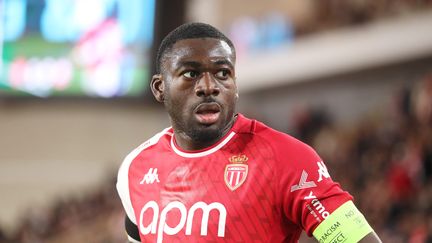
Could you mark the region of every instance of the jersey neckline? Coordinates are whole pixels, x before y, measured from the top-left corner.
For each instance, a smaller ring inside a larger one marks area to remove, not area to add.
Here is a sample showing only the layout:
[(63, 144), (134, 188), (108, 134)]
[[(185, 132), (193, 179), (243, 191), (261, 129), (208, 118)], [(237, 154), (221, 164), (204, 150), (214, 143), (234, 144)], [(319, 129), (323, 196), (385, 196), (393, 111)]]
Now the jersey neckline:
[(245, 119), (244, 118), (241, 114), (237, 114), (237, 118), (230, 130), (227, 134), (216, 143), (213, 145), (209, 147), (200, 150), (192, 151), (187, 151), (181, 148), (176, 144), (174, 136), (174, 132), (172, 131), (171, 135), (170, 142), (171, 147), (176, 154), (182, 157), (191, 158), (196, 158), (206, 156), (211, 154), (219, 150), (220, 149), (229, 142), (236, 133), (237, 127), (241, 120)]

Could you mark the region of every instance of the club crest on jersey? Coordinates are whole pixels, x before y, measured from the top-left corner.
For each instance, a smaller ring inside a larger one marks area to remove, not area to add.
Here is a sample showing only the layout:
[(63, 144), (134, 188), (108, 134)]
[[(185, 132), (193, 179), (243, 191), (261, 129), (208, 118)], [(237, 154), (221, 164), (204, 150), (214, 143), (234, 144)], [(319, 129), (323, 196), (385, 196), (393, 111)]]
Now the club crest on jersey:
[(247, 162), (248, 158), (244, 155), (236, 155), (231, 157), (229, 160), (232, 163), (226, 165), (224, 175), (224, 180), (228, 188), (233, 191), (240, 187), (245, 181), (248, 173), (248, 166), (246, 162)]

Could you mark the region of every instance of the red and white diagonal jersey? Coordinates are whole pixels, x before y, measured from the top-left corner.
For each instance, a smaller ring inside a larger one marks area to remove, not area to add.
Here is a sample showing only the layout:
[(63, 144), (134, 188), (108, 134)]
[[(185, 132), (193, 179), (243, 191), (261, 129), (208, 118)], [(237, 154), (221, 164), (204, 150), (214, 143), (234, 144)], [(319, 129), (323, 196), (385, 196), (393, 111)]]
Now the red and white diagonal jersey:
[(323, 162), (313, 149), (292, 137), (274, 130), (257, 121), (248, 119), (239, 114), (231, 130), (217, 143), (206, 149), (198, 151), (184, 151), (176, 145), (172, 128), (166, 129), (138, 147), (127, 156), (119, 170), (117, 188), (127, 215), (139, 228), (141, 242), (297, 242), (302, 230), (311, 235), (314, 229), (330, 214), (341, 205), (352, 198), (347, 192), (343, 191), (337, 183), (333, 182)]

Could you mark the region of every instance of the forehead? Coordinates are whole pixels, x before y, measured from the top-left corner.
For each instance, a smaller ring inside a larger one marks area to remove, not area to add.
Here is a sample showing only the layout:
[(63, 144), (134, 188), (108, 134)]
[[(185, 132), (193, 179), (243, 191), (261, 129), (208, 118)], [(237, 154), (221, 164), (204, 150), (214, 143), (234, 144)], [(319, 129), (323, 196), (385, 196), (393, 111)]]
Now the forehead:
[(233, 51), (229, 45), (225, 41), (217, 39), (211, 38), (199, 38), (195, 39), (188, 39), (180, 40), (174, 44), (170, 51), (166, 55), (166, 59), (169, 63), (176, 64), (176, 63), (188, 60), (193, 61), (200, 61), (216, 59), (226, 59), (234, 64), (235, 58)]

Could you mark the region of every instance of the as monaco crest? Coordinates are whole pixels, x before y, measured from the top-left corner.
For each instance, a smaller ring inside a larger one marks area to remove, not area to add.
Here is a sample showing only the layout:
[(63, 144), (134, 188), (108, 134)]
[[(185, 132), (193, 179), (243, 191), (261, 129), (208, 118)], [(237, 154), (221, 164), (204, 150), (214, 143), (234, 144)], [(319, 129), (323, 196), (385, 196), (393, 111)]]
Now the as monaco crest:
[(224, 175), (224, 180), (228, 188), (233, 191), (240, 187), (245, 181), (248, 173), (248, 166), (245, 162), (249, 159), (244, 155), (240, 155), (238, 156), (233, 156), (229, 159), (231, 163), (231, 164), (226, 165)]

